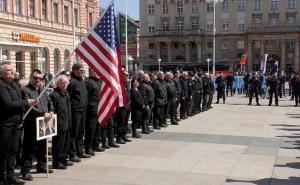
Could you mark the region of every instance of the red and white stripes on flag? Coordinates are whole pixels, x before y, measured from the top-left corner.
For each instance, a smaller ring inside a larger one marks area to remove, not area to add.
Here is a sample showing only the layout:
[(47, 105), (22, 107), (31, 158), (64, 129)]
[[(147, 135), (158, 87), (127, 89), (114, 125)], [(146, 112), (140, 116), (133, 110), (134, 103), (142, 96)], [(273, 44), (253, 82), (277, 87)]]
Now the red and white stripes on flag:
[(115, 24), (114, 7), (112, 3), (105, 11), (97, 24), (93, 27), (88, 35), (75, 50), (78, 55), (87, 63), (89, 67), (93, 69), (100, 78), (102, 83), (100, 94), (100, 98), (98, 106), (98, 121), (101, 125), (105, 124), (113, 112), (117, 107), (121, 107), (127, 104), (127, 101), (124, 86), (120, 56), (119, 40), (118, 40), (116, 28)]

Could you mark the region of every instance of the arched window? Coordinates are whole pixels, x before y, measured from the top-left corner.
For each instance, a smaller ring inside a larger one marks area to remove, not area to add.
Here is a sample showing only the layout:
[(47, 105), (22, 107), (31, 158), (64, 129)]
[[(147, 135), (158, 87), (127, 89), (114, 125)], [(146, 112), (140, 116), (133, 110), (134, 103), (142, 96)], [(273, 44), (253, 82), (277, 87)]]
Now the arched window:
[(43, 61), (41, 61), (41, 69), (43, 73), (50, 72), (50, 67), (49, 56), (49, 52), (48, 48), (42, 48), (41, 51), (41, 58), (43, 58)]
[(31, 71), (33, 71), (35, 69), (40, 69), (39, 62), (38, 60), (37, 62), (37, 53), (35, 52), (30, 52), (30, 61)]
[(68, 61), (66, 61), (70, 55), (70, 52), (67, 48), (64, 52), (64, 62), (65, 62), (64, 66), (64, 70), (70, 70), (71, 62), (70, 58)]
[(57, 47), (54, 51), (54, 58), (53, 56), (54, 60), (54, 73), (55, 73), (59, 70), (61, 66), (60, 57), (60, 52), (58, 48)]

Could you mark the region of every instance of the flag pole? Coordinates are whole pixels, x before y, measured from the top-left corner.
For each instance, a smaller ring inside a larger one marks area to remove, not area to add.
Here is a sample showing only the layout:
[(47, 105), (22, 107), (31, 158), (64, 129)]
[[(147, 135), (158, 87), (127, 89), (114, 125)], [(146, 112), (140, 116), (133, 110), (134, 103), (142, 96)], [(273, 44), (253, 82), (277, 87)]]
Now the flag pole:
[(128, 22), (127, 24), (128, 18), (128, 11), (127, 7), (128, 9), (127, 5), (128, 1), (126, 0), (125, 1), (125, 15), (126, 13), (125, 18), (125, 57), (126, 55), (125, 63), (126, 61), (125, 66), (127, 72), (128, 70)]
[[(73, 39), (73, 49), (74, 51), (76, 46), (75, 41), (75, 35), (76, 29), (75, 31), (75, 26), (78, 26), (76, 25), (75, 24), (75, 12), (74, 7), (75, 9), (75, 4), (74, 0), (72, 0), (72, 20), (73, 26), (72, 24)], [(76, 54), (74, 53), (73, 59), (73, 63), (74, 63), (78, 62), (76, 60)]]
[[(36, 100), (38, 101), (43, 95), (53, 82), (60, 73), (62, 70), (62, 69), (66, 67), (67, 63), (66, 61), (69, 61), (71, 58), (75, 53), (75, 47), (74, 49), (70, 55), (64, 60), (64, 64), (57, 72), (44, 88), (40, 94), (37, 98)], [(80, 44), (86, 39), (89, 34), (99, 21), (104, 15), (105, 13), (108, 9), (114, 2), (114, 0), (112, 0), (108, 6), (107, 7), (105, 11), (99, 16), (97, 20), (89, 30), (87, 35), (84, 38), (79, 44)], [(31, 106), (24, 115), (22, 120), (23, 122), (33, 108), (33, 106)]]

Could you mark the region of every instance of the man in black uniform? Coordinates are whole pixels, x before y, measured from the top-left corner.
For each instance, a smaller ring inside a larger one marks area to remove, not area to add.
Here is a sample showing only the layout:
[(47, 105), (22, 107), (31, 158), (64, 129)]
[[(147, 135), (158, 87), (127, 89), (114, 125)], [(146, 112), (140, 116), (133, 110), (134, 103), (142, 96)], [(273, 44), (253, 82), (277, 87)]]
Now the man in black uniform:
[(267, 84), (269, 87), (270, 88), (269, 91), (270, 98), (269, 99), (269, 106), (271, 106), (272, 105), (273, 93), (275, 97), (275, 105), (278, 106), (278, 81), (275, 76), (273, 72), (271, 72), (267, 80)]
[(221, 73), (220, 76), (219, 75), (216, 79), (217, 91), (217, 102), (216, 102), (218, 105), (219, 101), (219, 100), (222, 96), (223, 98), (223, 104), (225, 104), (225, 80), (223, 76), (223, 73)]
[(12, 67), (10, 63), (4, 62), (0, 64), (0, 121), (0, 184), (24, 184), (24, 182), (16, 178), (15, 173), (16, 154), (18, 149), (19, 139), (18, 129), (22, 127), (21, 123), (23, 114), (23, 109), (26, 106), (34, 106), (38, 103), (33, 99), (23, 99), (17, 85), (13, 81)]
[(148, 134), (154, 131), (149, 129), (149, 123), (151, 115), (154, 105), (155, 98), (155, 94), (150, 82), (150, 78), (148, 74), (144, 74), (143, 79), (138, 88), (139, 88), (140, 94), (143, 96), (145, 104), (146, 107), (149, 106), (143, 110), (143, 118), (142, 133), (144, 134)]
[(210, 90), (209, 91), (209, 98), (208, 105), (208, 109), (209, 109), (213, 108), (211, 106), (212, 102), (215, 89), (215, 87), (214, 83), (212, 79), (212, 75), (209, 75), (208, 81)]
[[(23, 180), (31, 181), (33, 179), (29, 171), (32, 169), (32, 156), (35, 151), (37, 162), (36, 169), (38, 173), (46, 173), (46, 140), (42, 140), (36, 141), (36, 118), (43, 116), (46, 120), (52, 118), (54, 109), (52, 101), (47, 93), (44, 93), (42, 97), (39, 99), (39, 103), (33, 108), (24, 121), (24, 134), (22, 150), (22, 157), (23, 163), (21, 171), (22, 176)], [(43, 89), (41, 87), (43, 78), (43, 74), (40, 70), (36, 69), (31, 73), (30, 77), (30, 81), (28, 85), (24, 88), (24, 92), (26, 99), (35, 99), (39, 96)], [(51, 173), (54, 171), (50, 170), (48, 171)]]
[(233, 86), (234, 78), (232, 74), (230, 74), (226, 76), (226, 86), (227, 84), (226, 91), (226, 95), (228, 98), (228, 93), (229, 89), (232, 97), (233, 95)]
[(295, 74), (295, 80), (293, 84), (293, 88), (295, 99), (295, 106), (296, 108), (299, 104), (300, 107), (300, 83), (299, 74)]
[(156, 95), (154, 109), (154, 119), (153, 123), (154, 129), (160, 129), (160, 127), (167, 127), (167, 125), (164, 121), (164, 114), (165, 116), (164, 107), (166, 106), (167, 102), (167, 93), (166, 86), (165, 88), (166, 83), (164, 79), (164, 73), (161, 71), (159, 71), (157, 80), (154, 80), (153, 83), (153, 89)]
[(176, 70), (175, 73), (175, 75), (173, 79), (174, 85), (175, 83), (177, 97), (176, 100), (175, 114), (175, 118), (178, 123), (179, 120), (177, 116), (178, 113), (177, 112), (181, 99), (182, 91), (182, 89), (179, 77), (180, 75), (180, 74), (179, 70)]
[(171, 124), (174, 125), (178, 125), (178, 124), (175, 118), (176, 98), (176, 88), (174, 82), (172, 81), (173, 75), (171, 72), (167, 72), (165, 75), (166, 85), (167, 95), (168, 101), (167, 99), (167, 104), (165, 114), (165, 120), (166, 120), (168, 115), (170, 116)]
[(72, 76), (69, 84), (67, 90), (70, 96), (71, 107), (72, 113), (72, 128), (71, 133), (70, 154), (70, 161), (75, 162), (80, 162), (80, 158), (87, 158), (91, 157), (91, 155), (84, 153), (84, 140), (83, 142), (84, 135), (86, 116), (86, 110), (88, 102), (88, 94), (85, 82), (83, 78), (84, 73), (84, 69), (82, 65), (83, 64), (74, 64), (72, 67)]
[(199, 69), (195, 76), (196, 84), (197, 84), (196, 87), (196, 91), (197, 101), (195, 103), (196, 111), (199, 112), (201, 111), (202, 96), (203, 86), (203, 84), (202, 71), (203, 70)]
[(117, 132), (117, 136), (116, 141), (118, 144), (124, 144), (127, 142), (131, 142), (131, 140), (127, 138), (126, 134), (126, 130), (128, 126), (128, 122), (130, 114), (130, 103), (131, 99), (130, 94), (130, 90), (128, 86), (128, 79), (129, 75), (127, 71), (123, 71), (124, 85), (127, 100), (128, 104), (124, 106), (120, 107), (117, 108), (116, 111)]
[(187, 76), (188, 76), (187, 72), (182, 72), (181, 76), (180, 77), (180, 82), (182, 89), (180, 105), (180, 119), (186, 119), (187, 117), (186, 112), (187, 114), (187, 106), (188, 90), (188, 85)]
[(205, 73), (203, 80), (203, 96), (202, 107), (202, 111), (207, 111), (209, 107), (208, 107), (210, 96), (210, 90), (209, 75), (208, 73)]
[(259, 105), (259, 99), (258, 94), (259, 96), (259, 90), (260, 82), (259, 75), (254, 72), (253, 72), (251, 77), (249, 79), (249, 94), (250, 92), (249, 100), (249, 104), (247, 105), (251, 105), (253, 96), (253, 94), (255, 94), (256, 100), (256, 102), (259, 107), (260, 103)]
[[(98, 105), (100, 98), (101, 80), (97, 76), (95, 72), (91, 69), (90, 68), (89, 74), (89, 78), (85, 81), (87, 89), (88, 97), (88, 102), (86, 114), (85, 129), (85, 136), (84, 141), (85, 153), (91, 155), (95, 155), (93, 148), (93, 144), (97, 141), (93, 140), (96, 139), (95, 137), (97, 126), (99, 129), (99, 124), (97, 118), (98, 109)], [(97, 151), (105, 151), (101, 148), (96, 146)]]

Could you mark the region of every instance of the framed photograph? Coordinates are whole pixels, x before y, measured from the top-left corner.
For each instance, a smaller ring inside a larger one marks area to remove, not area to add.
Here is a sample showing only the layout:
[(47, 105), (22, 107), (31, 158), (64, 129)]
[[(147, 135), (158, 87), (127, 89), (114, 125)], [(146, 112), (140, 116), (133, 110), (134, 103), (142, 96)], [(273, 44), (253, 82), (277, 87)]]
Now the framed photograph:
[(52, 137), (57, 135), (57, 116), (58, 115), (54, 114), (53, 118), (48, 120), (45, 120), (44, 117), (40, 117), (36, 118), (36, 128), (37, 140), (40, 140)]

